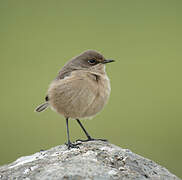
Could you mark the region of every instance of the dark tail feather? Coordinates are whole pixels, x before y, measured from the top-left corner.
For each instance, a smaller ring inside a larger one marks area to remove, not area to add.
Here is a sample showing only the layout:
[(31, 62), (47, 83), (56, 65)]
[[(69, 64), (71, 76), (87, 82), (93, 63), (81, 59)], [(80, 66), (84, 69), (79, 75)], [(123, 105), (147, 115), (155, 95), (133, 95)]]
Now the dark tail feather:
[(35, 112), (41, 112), (45, 110), (47, 107), (48, 109), (49, 103), (47, 101), (46, 103), (39, 105), (35, 110)]

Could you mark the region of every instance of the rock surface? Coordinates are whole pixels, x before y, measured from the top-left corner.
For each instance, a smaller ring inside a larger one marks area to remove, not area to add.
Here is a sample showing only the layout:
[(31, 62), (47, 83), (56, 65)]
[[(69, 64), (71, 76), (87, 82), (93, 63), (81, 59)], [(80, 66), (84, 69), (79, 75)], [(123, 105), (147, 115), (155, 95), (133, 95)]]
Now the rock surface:
[(21, 157), (14, 162), (10, 164), (6, 165), (0, 167), (0, 180), (10, 180), (8, 179), (19, 180), (23, 179), (26, 180), (92, 180), (180, 180), (179, 178), (172, 174), (165, 168), (159, 165), (152, 161), (135, 154), (129, 150), (118, 147), (107, 142), (96, 141), (92, 142), (87, 142), (80, 145), (78, 149), (75, 148), (70, 150), (69, 151), (65, 145), (58, 146), (45, 151), (38, 152), (30, 156)]

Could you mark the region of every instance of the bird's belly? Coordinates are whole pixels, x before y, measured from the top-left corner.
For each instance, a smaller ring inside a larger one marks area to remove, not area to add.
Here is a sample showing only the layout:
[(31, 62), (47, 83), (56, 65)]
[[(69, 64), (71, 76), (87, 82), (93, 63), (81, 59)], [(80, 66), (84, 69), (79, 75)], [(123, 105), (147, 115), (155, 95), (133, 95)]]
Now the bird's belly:
[(82, 118), (91, 117), (97, 114), (103, 108), (107, 101), (110, 93), (110, 84), (108, 78), (104, 78), (99, 80), (101, 81), (93, 86), (97, 86), (95, 94), (91, 91), (91, 87), (87, 87), (78, 91), (73, 87), (62, 88), (63, 85), (59, 86), (57, 82), (56, 84), (58, 85), (54, 86), (50, 86), (50, 103), (51, 107), (59, 113), (66, 117), (74, 118), (74, 119), (78, 118)]
[(95, 115), (102, 110), (104, 106), (107, 102), (110, 94), (110, 84), (108, 79), (102, 79), (102, 80), (101, 84), (100, 82), (98, 86), (98, 91), (94, 100), (83, 114), (84, 117), (91, 117)]

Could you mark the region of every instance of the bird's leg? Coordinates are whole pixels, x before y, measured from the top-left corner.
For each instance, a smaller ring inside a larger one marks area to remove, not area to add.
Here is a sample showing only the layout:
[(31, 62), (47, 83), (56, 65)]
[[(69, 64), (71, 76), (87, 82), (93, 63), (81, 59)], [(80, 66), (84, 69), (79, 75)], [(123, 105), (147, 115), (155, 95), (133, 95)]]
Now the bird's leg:
[(90, 136), (82, 124), (79, 119), (76, 119), (78, 123), (84, 132), (87, 137), (87, 139), (86, 140), (82, 140), (78, 139), (77, 141), (85, 142), (90, 141), (98, 141), (96, 140), (104, 141), (108, 141), (105, 139), (95, 139)]
[(68, 119), (70, 118), (66, 118), (66, 122), (67, 134), (67, 138), (68, 140), (66, 144), (68, 147), (68, 149), (73, 148), (78, 148), (78, 146), (80, 143), (75, 144), (71, 143), (70, 139), (69, 132)]

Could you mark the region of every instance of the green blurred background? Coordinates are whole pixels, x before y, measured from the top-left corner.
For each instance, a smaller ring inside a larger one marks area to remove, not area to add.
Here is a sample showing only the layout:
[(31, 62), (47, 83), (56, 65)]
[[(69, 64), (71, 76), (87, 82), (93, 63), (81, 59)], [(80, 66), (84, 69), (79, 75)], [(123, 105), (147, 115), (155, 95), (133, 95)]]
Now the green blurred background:
[[(132, 151), (153, 160), (167, 168), (178, 176), (182, 178), (182, 111), (182, 87), (181, 80), (182, 76), (181, 63), (182, 55), (181, 51), (182, 33), (182, 0), (176, 0), (117, 0), (113, 1), (105, 0), (99, 1), (95, 0), (89, 1), (79, 0), (75, 1), (49, 0), (33, 0), (29, 1), (19, 0), (0, 0), (0, 7), (0, 122), (0, 165), (14, 161), (18, 157), (31, 154), (42, 149), (47, 149), (66, 142), (65, 119), (49, 109), (43, 113), (34, 113), (34, 108), (43, 102), (49, 84), (55, 77), (66, 61), (87, 49), (95, 49), (104, 54), (106, 58), (113, 58), (117, 62), (107, 66), (107, 71), (111, 81), (112, 92), (109, 102), (103, 111), (92, 120), (84, 121), (85, 126), (93, 137), (108, 138), (110, 142)], [(73, 140), (80, 138), (84, 136), (76, 122), (71, 121), (71, 136)]]

